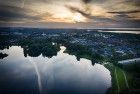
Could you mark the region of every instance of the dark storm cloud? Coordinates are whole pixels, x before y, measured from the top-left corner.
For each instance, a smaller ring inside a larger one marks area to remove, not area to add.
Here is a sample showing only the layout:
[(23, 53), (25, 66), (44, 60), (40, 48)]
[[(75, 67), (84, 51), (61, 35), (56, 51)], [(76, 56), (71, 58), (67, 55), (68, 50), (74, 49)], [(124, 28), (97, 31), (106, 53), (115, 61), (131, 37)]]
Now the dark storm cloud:
[(70, 11), (74, 13), (77, 12), (88, 18), (90, 17), (90, 14), (85, 12), (86, 11), (80, 10), (80, 9), (75, 7), (69, 6), (66, 5), (66, 6)]
[(124, 14), (119, 14), (115, 15), (115, 17), (116, 19), (125, 18), (125, 19), (134, 18), (129, 16), (130, 15)]
[(86, 4), (91, 3), (99, 3), (97, 4), (101, 3), (104, 3), (108, 0), (82, 0), (82, 2)]
[(107, 12), (113, 14), (114, 14), (114, 18), (120, 21), (121, 20), (125, 21), (126, 20), (131, 22), (135, 22), (137, 20), (133, 21), (131, 20), (135, 18), (135, 17), (129, 15), (135, 13), (140, 13), (140, 10), (132, 10), (130, 11), (119, 11)]
[(119, 11), (107, 12), (113, 14), (114, 14), (114, 19), (117, 19), (115, 20), (119, 23), (117, 24), (122, 24), (123, 26), (130, 27), (139, 27), (140, 21), (140, 20), (134, 17), (135, 16), (129, 16), (134, 13), (136, 13), (134, 14), (140, 13), (140, 10), (133, 10), (129, 11)]
[(84, 12), (86, 11), (81, 10), (78, 8), (70, 6), (65, 6), (73, 12), (73, 13), (77, 13), (75, 12), (79, 13), (90, 20), (98, 21), (101, 22), (105, 22), (109, 21), (110, 22), (114, 22), (115, 20), (108, 18), (104, 17), (94, 16), (89, 13)]
[(134, 5), (135, 6), (136, 6), (140, 7), (140, 0), (126, 0), (122, 2), (126, 3), (130, 3)]
[(23, 8), (12, 6), (8, 6), (0, 5), (0, 21), (7, 21), (20, 20), (25, 19), (36, 20), (40, 19), (36, 16), (29, 15), (32, 13), (32, 14), (35, 13), (31, 10)]
[(74, 13), (79, 13), (85, 17), (88, 18), (89, 21), (94, 22), (94, 21), (97, 22), (103, 23), (101, 22), (105, 23), (104, 22), (106, 23), (107, 22), (115, 24), (119, 24), (126, 27), (139, 27), (140, 20), (133, 19), (133, 17), (131, 17), (127, 14), (138, 13), (140, 12), (139, 10), (127, 11), (121, 11), (113, 12), (109, 12), (107, 13), (115, 14), (114, 18), (108, 18), (104, 17), (94, 16), (89, 13), (85, 12), (87, 11), (81, 10), (79, 8), (70, 6), (66, 6), (68, 9)]
[(81, 0), (85, 3), (89, 3), (93, 0)]
[(117, 11), (113, 12), (115, 11), (111, 12), (107, 12), (109, 13), (114, 14), (128, 14), (135, 13), (139, 13), (140, 11), (140, 10), (132, 10), (130, 11)]

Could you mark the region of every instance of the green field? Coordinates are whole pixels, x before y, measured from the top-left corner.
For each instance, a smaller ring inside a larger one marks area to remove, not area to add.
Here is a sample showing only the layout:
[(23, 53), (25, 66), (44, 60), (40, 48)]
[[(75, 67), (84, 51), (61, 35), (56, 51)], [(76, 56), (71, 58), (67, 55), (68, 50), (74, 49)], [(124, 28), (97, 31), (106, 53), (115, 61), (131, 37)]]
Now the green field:
[(121, 92), (125, 91), (128, 91), (129, 93), (130, 89), (129, 86), (129, 82), (132, 82), (130, 81), (131, 79), (131, 75), (120, 68), (116, 66), (112, 65), (114, 64), (109, 63), (104, 65), (104, 66), (110, 70), (112, 78), (112, 86), (108, 91), (107, 93), (110, 94), (117, 94), (121, 93), (124, 94)]

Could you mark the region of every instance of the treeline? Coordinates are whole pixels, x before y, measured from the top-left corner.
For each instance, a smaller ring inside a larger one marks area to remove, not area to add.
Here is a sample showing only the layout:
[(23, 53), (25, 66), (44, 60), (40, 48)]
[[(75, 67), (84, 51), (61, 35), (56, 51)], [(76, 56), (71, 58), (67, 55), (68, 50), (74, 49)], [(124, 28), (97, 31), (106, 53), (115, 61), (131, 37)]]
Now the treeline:
[(103, 58), (100, 54), (96, 53), (93, 53), (91, 49), (88, 47), (84, 45), (75, 44), (69, 43), (64, 44), (65, 48), (66, 46), (66, 51), (64, 52), (68, 52), (67, 53), (75, 55), (77, 58), (77, 60), (80, 60), (80, 58), (86, 58), (91, 60), (93, 64), (99, 62), (103, 60)]
[(51, 57), (55, 55), (57, 55), (57, 53), (60, 49), (60, 48), (59, 44), (52, 44), (51, 40), (47, 39), (41, 39), (43, 38), (38, 39), (34, 38), (27, 38), (29, 39), (24, 39), (19, 41), (19, 45), (24, 49), (24, 56), (27, 57), (27, 55), (34, 57), (36, 57), (42, 54), (44, 57)]
[(85, 58), (91, 60), (93, 64), (95, 63), (102, 62), (104, 59), (105, 58), (101, 55), (92, 51), (91, 48), (85, 45), (78, 44), (74, 43), (70, 43), (70, 39), (71, 40), (69, 37), (63, 36), (61, 37), (60, 37), (56, 39), (51, 39), (52, 41), (57, 43), (61, 44), (66, 47), (66, 49), (65, 53), (68, 53), (76, 56), (78, 61), (81, 59), (79, 58)]

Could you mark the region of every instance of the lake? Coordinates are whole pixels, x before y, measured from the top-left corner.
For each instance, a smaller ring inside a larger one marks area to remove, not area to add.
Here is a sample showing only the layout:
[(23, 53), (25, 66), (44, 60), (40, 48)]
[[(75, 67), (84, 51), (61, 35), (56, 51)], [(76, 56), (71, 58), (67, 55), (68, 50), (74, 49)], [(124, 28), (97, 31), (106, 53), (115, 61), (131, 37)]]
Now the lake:
[(102, 65), (95, 63), (93, 66), (91, 61), (87, 59), (81, 58), (78, 62), (75, 55), (69, 55), (68, 53), (64, 53), (66, 47), (62, 46), (60, 47), (60, 51), (58, 51), (56, 56), (53, 56), (49, 58), (45, 57), (41, 54), (40, 56), (36, 57), (32, 57), (28, 55), (27, 56), (26, 58), (24, 55), (23, 48), (19, 46), (12, 46), (8, 49), (0, 50), (0, 52), (4, 54), (4, 53), (8, 54), (8, 56), (2, 59), (0, 59), (0, 94), (105, 94), (107, 91), (111, 86), (111, 78), (110, 71)]

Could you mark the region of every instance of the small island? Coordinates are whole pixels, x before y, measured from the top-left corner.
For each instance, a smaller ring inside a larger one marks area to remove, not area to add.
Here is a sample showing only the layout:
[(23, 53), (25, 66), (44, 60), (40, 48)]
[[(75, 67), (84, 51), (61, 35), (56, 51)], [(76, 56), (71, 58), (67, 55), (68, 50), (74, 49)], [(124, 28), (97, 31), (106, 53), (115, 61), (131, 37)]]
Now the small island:
[(0, 59), (2, 59), (8, 56), (8, 54), (6, 54), (0, 53)]

